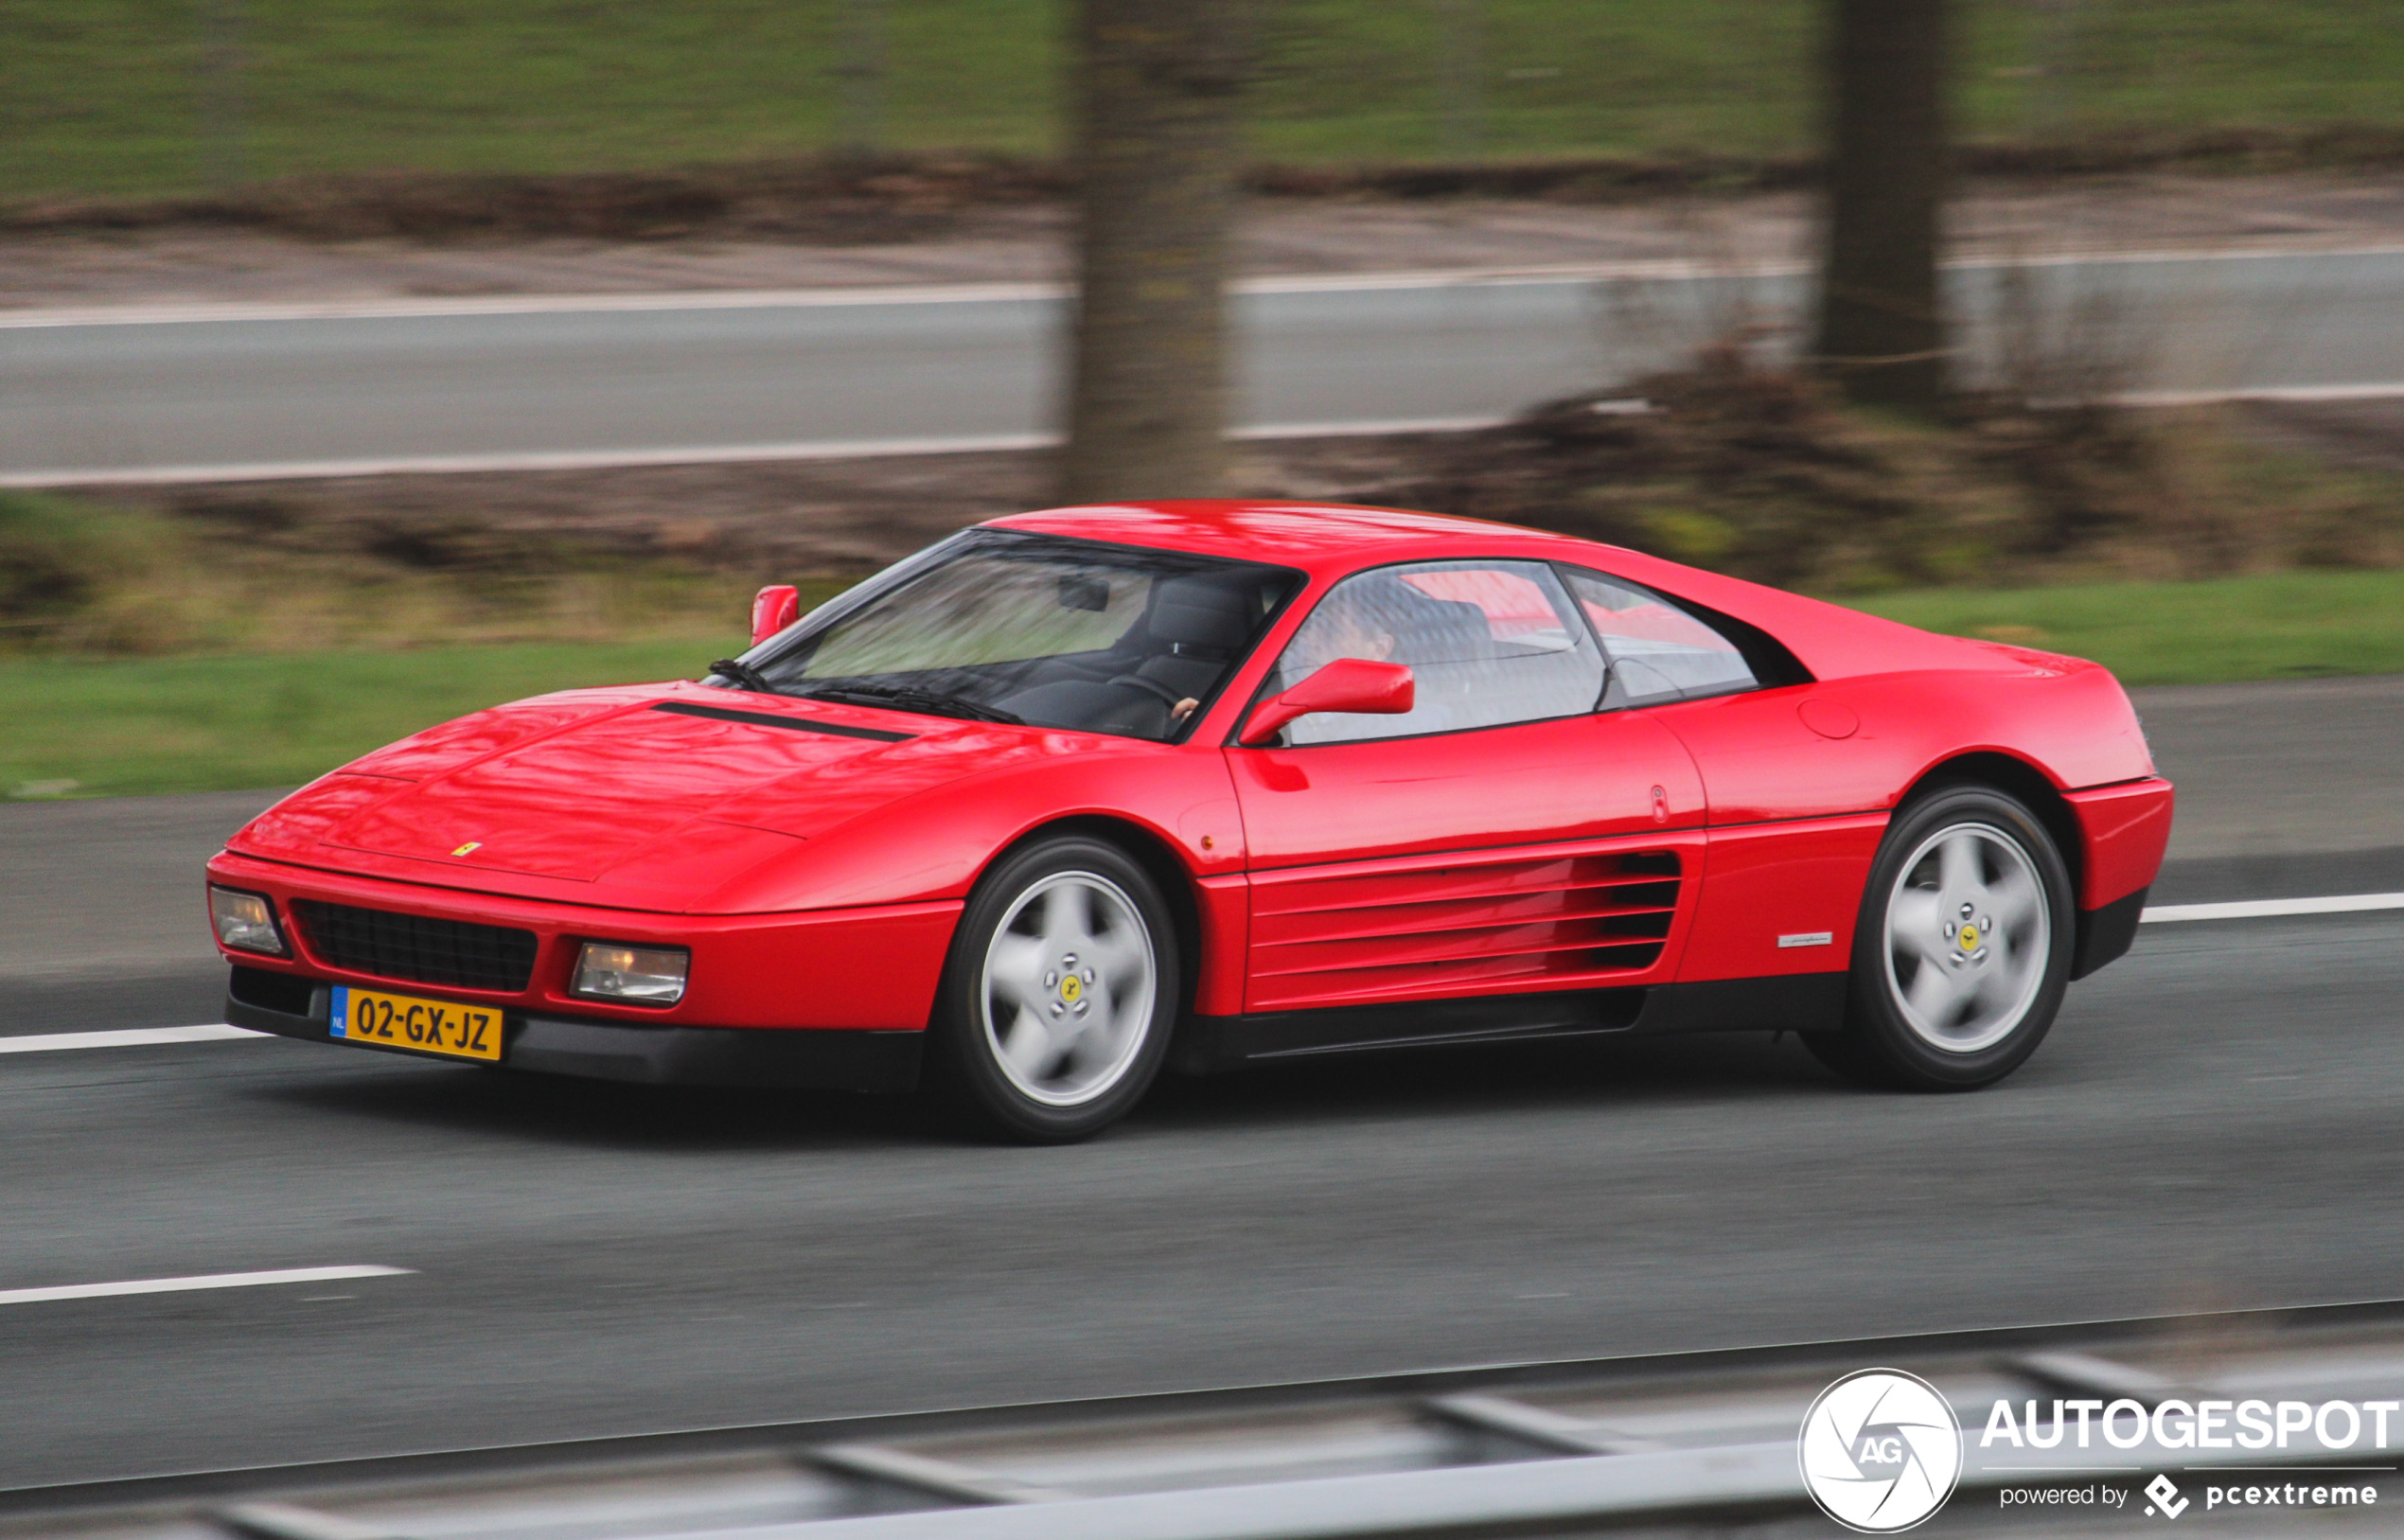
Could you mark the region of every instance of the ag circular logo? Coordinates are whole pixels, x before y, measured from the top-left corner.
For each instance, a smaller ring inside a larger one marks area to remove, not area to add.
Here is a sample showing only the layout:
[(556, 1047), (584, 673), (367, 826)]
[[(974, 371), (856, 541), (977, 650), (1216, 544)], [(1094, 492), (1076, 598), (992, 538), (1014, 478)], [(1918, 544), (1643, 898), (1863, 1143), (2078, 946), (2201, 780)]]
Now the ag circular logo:
[(1890, 1533), (1911, 1529), (1941, 1509), (1958, 1480), (1964, 1459), (1962, 1433), (1950, 1403), (1927, 1381), (1899, 1370), (1872, 1369), (1847, 1375), (1824, 1390), (1808, 1410), (1798, 1439), (1798, 1459), (1807, 1490), (1825, 1513), (1848, 1529), (1866, 1533)]

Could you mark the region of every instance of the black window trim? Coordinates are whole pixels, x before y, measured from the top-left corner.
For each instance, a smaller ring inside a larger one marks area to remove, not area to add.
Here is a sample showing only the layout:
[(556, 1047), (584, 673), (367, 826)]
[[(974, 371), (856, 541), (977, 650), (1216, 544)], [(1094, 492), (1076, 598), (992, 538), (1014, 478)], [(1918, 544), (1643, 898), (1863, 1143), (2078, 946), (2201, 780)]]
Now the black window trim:
[[(1679, 690), (1676, 694), (1606, 707), (1599, 699), (1595, 712), (1643, 710), (1814, 682), (1816, 679), (1784, 645), (1759, 628), (1739, 618), (1617, 574), (1554, 558), (1550, 563), (1576, 602), (1568, 574), (1583, 574), (1647, 595), (1714, 631), (1733, 646), (1753, 676), (1754, 682), (1709, 689)], [(1611, 648), (1579, 603), (1579, 617), (1607, 662), (1603, 697), (1608, 698), (1611, 669), (1617, 666)]]

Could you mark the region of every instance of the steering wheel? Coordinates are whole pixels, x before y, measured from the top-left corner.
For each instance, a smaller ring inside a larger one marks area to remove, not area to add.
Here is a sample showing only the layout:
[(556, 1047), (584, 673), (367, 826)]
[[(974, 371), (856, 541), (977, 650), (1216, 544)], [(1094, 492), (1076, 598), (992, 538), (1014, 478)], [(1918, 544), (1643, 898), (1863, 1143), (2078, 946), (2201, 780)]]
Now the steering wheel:
[(1126, 674), (1110, 678), (1106, 682), (1113, 686), (1124, 685), (1136, 687), (1156, 696), (1173, 711), (1185, 698), (1155, 681), (1135, 674)]

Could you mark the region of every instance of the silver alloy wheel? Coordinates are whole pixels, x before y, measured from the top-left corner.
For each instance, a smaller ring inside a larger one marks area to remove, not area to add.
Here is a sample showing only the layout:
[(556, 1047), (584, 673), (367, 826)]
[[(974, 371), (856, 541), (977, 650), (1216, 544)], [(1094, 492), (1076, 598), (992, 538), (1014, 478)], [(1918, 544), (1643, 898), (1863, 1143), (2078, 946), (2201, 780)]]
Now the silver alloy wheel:
[(996, 1065), (1016, 1089), (1036, 1102), (1058, 1107), (1079, 1106), (1103, 1095), (1122, 1079), (1138, 1058), (1154, 1014), (1157, 968), (1153, 939), (1138, 907), (1121, 887), (1096, 873), (1074, 871), (1052, 874), (1031, 885), (1015, 899), (988, 946), (978, 998), (982, 1027)]
[(2036, 862), (2018, 838), (1988, 823), (1962, 823), (1941, 827), (1924, 840), (1902, 865), (1885, 910), (1885, 978), (1899, 1014), (1918, 1038), (1946, 1053), (1972, 1053), (1994, 1046), (2023, 1022), (2042, 986), (2051, 951), (2051, 919)]

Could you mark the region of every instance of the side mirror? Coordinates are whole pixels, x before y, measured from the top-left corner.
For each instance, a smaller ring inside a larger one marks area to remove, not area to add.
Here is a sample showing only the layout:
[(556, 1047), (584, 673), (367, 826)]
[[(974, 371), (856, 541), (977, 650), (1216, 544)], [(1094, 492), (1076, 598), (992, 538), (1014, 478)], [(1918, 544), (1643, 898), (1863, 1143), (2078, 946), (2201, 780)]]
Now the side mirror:
[(1415, 704), (1415, 680), (1408, 666), (1397, 664), (1348, 658), (1333, 661), (1299, 683), (1257, 707), (1238, 735), (1238, 743), (1246, 747), (1265, 744), (1288, 724), (1300, 717), (1322, 712), (1389, 715), (1408, 713)]
[(751, 644), (755, 646), (790, 626), (799, 618), (799, 593), (794, 585), (771, 585), (759, 589), (752, 605), (751, 622)]

